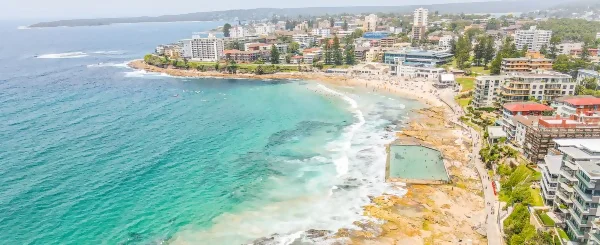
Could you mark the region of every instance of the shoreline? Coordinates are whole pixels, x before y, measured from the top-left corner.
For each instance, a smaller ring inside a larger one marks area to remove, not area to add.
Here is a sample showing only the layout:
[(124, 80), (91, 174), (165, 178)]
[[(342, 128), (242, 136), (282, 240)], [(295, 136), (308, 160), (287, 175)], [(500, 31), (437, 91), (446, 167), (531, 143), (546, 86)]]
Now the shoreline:
[[(184, 70), (169, 68), (162, 68), (146, 64), (143, 60), (135, 60), (128, 63), (127, 66), (133, 69), (142, 70), (148, 72), (166, 74), (171, 76), (189, 78), (214, 78), (247, 79), (253, 79), (262, 80), (266, 79), (281, 80), (301, 80), (321, 82), (328, 84), (342, 86), (349, 86), (353, 87), (364, 86), (365, 88), (374, 89), (374, 93), (383, 91), (395, 94), (405, 98), (416, 100), (428, 106), (441, 106), (444, 104), (433, 94), (436, 90), (431, 82), (423, 81), (412, 81), (405, 87), (400, 87), (396, 86), (391, 82), (382, 80), (383, 77), (353, 77), (341, 75), (335, 75), (322, 73), (306, 72), (281, 73), (257, 75), (255, 74), (232, 74), (217, 72), (202, 72), (194, 70)], [(424, 93), (420, 96), (416, 94)]]
[(178, 77), (198, 78), (265, 79), (290, 79), (311, 81), (340, 86), (360, 87), (373, 90), (378, 93), (389, 93), (421, 102), (425, 108), (412, 111), (417, 115), (407, 122), (407, 127), (396, 133), (395, 140), (389, 143), (413, 141), (429, 145), (439, 150), (443, 155), (448, 174), (452, 177), (453, 184), (433, 185), (404, 184), (397, 182), (390, 184), (396, 188), (406, 189), (407, 193), (401, 197), (385, 194), (371, 198), (371, 203), (363, 207), (364, 215), (384, 222), (380, 225), (369, 221), (355, 221), (354, 225), (358, 228), (334, 231), (334, 238), (348, 238), (352, 244), (469, 244), (487, 244), (484, 230), (483, 235), (479, 227), (484, 226), (486, 215), (481, 182), (478, 180), (476, 171), (469, 166), (469, 156), (464, 153), (470, 151), (471, 140), (463, 130), (452, 123), (459, 118), (454, 111), (453, 93), (447, 89), (441, 92), (434, 88), (432, 82), (422, 81), (399, 81), (399, 77), (382, 76), (365, 78), (321, 73), (306, 73), (302, 72), (258, 75), (252, 74), (228, 74), (216, 72), (204, 72), (157, 67), (145, 64), (141, 59), (128, 63), (128, 67), (155, 73), (160, 73)]

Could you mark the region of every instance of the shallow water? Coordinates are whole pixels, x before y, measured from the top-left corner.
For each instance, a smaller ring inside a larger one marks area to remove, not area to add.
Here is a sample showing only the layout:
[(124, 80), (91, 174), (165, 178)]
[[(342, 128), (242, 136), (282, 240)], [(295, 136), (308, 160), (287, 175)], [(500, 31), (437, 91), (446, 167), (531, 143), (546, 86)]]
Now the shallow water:
[(127, 61), (141, 57), (156, 45), (187, 37), (193, 32), (214, 28), (221, 23), (163, 23), (90, 27), (19, 30), (22, 23), (0, 24), (6, 45), (0, 46), (0, 105), (0, 231), (0, 240), (7, 244), (146, 244), (150, 243), (237, 244), (278, 233), (277, 242), (284, 244), (303, 239), (307, 229), (337, 230), (342, 227), (352, 227), (352, 222), (363, 218), (361, 206), (369, 202), (368, 196), (392, 191), (403, 194), (384, 183), (385, 155), (384, 145), (392, 140), (393, 134), (382, 129), (391, 124), (408, 120), (410, 109), (420, 106), (414, 101), (347, 88), (325, 86), (314, 82), (175, 78), (165, 75), (132, 70), (126, 67)]
[(422, 180), (440, 180), (449, 181), (443, 160), (442, 154), (437, 150), (426, 147), (414, 145), (392, 145), (390, 148), (390, 171), (389, 176), (393, 178), (415, 179)]

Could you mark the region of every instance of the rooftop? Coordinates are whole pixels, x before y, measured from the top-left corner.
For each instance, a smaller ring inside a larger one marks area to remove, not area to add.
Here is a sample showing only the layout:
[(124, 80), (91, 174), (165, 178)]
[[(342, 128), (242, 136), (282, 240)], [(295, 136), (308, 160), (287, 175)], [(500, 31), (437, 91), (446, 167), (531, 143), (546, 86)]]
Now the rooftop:
[(568, 103), (575, 106), (595, 105), (600, 105), (600, 98), (592, 97), (589, 97), (585, 98), (575, 98), (565, 99), (564, 102)]
[(593, 152), (600, 152), (600, 139), (596, 138), (594, 139), (554, 139), (554, 141), (558, 146), (567, 147), (571, 146), (572, 147), (577, 147), (584, 148), (588, 149)]
[(556, 102), (563, 102), (570, 99), (579, 98), (595, 98), (594, 96), (590, 95), (577, 95), (575, 96), (566, 96), (560, 97), (555, 99)]
[(503, 105), (503, 108), (510, 111), (515, 112), (536, 111), (550, 111), (554, 110), (552, 107), (542, 104), (534, 102), (515, 102), (511, 103), (507, 103)]
[(560, 172), (560, 169), (562, 161), (562, 155), (546, 155), (544, 158), (545, 166), (550, 174), (557, 174), (557, 176)]
[(503, 131), (502, 126), (488, 126), (488, 129), (487, 127), (489, 137), (493, 139), (499, 138), (506, 137), (506, 132)]
[(600, 178), (600, 166), (598, 161), (594, 161), (592, 162), (577, 162), (577, 163), (581, 169), (585, 171), (590, 177), (596, 179), (596, 178)]

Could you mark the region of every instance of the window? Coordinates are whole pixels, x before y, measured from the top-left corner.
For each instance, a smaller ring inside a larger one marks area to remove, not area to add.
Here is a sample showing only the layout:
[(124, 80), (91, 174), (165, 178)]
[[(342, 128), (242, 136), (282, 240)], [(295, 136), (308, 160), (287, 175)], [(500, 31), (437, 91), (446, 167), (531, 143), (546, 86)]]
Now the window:
[(540, 85), (540, 89), (543, 89), (545, 87), (542, 85)]
[(574, 87), (574, 85), (570, 85), (570, 89), (573, 89)]
[(536, 89), (536, 85), (533, 85), (533, 89)]

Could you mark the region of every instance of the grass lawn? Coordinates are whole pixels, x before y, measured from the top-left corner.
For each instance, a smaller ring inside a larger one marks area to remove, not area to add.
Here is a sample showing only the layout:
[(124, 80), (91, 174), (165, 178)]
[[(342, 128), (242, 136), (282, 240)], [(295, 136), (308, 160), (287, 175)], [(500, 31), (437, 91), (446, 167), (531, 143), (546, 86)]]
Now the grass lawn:
[(554, 226), (555, 224), (554, 220), (553, 220), (544, 212), (540, 213), (536, 213), (536, 214), (540, 219), (545, 226)]
[(533, 201), (532, 201), (531, 205), (534, 206), (544, 206), (543, 200), (540, 191), (540, 189), (530, 189), (531, 196)]
[(568, 240), (570, 240), (568, 236), (564, 230), (560, 228), (557, 228), (559, 236), (560, 236), (560, 238)]
[(474, 89), (475, 83), (475, 79), (470, 77), (461, 77), (456, 79), (457, 83), (459, 83), (462, 87), (461, 93), (462, 92), (464, 92), (469, 91)]
[(485, 70), (484, 67), (480, 67), (474, 66), (470, 68), (473, 74), (482, 75), (488, 75), (490, 74), (490, 70), (489, 69)]

